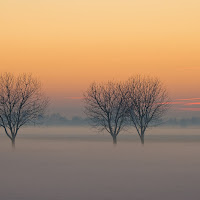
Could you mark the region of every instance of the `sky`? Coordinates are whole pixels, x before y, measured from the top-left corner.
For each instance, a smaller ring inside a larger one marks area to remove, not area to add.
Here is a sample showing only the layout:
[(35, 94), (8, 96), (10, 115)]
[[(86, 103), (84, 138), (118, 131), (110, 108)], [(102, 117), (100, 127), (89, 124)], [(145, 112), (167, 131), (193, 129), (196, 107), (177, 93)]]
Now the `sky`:
[(159, 77), (167, 87), (175, 109), (181, 115), (188, 113), (200, 116), (200, 93), (199, 85), (200, 69), (200, 25), (200, 0), (194, 0), (150, 0), (60, 0), (8, 0), (0, 2), (0, 72), (11, 72), (15, 74), (24, 73), (31, 73), (41, 79), (45, 90), (51, 101), (51, 110), (62, 112), (67, 116), (82, 115), (82, 94), (92, 81), (125, 80), (133, 74), (146, 74)]

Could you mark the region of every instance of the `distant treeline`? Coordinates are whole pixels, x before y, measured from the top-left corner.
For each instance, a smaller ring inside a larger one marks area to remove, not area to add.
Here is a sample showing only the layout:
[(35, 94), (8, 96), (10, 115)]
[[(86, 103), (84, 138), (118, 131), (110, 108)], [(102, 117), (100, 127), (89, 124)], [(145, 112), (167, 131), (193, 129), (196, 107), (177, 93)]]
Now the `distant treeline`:
[(67, 117), (60, 115), (62, 114), (56, 113), (52, 113), (54, 114), (44, 116), (39, 118), (39, 124), (49, 126), (69, 126), (67, 125), (76, 126), (85, 126), (89, 124), (89, 120), (88, 119), (76, 116), (71, 119), (68, 119)]
[(200, 126), (200, 117), (193, 117), (191, 118), (179, 118), (181, 119), (174, 118), (170, 118), (164, 123), (163, 124), (163, 125), (172, 126), (188, 127), (191, 126)]
[[(40, 116), (39, 123), (40, 124), (46, 126), (85, 126), (89, 125), (89, 119), (80, 117), (78, 116), (71, 118), (73, 119), (68, 119), (68, 118), (58, 113), (56, 113), (49, 115), (41, 117)], [(183, 127), (196, 126), (200, 126), (200, 117), (193, 117), (191, 118), (170, 118), (165, 120), (167, 121), (159, 123), (163, 126), (176, 126)]]

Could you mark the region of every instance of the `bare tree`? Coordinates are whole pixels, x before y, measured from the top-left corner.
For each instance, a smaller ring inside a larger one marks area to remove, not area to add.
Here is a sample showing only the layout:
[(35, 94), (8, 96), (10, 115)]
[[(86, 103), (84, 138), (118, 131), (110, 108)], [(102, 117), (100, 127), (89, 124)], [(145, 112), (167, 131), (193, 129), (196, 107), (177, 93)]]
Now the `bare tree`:
[(48, 103), (48, 99), (44, 96), (41, 90), (41, 83), (36, 79), (32, 77), (32, 75), (23, 74), (18, 76), (14, 76), (13, 74), (9, 73), (4, 74), (0, 75), (0, 126), (4, 129), (6, 134), (12, 142), (13, 149), (15, 146), (15, 139), (17, 135), (20, 128), (26, 124), (33, 122), (37, 120), (39, 116), (43, 114), (46, 108)]
[(140, 136), (141, 142), (143, 145), (144, 143), (144, 138), (145, 132), (148, 127), (156, 126), (160, 123), (162, 118), (168, 109), (169, 107), (169, 100), (167, 92), (164, 86), (161, 81), (157, 78), (146, 76), (137, 75), (137, 76), (131, 78), (127, 81), (128, 97), (126, 100), (127, 104), (129, 108), (129, 116), (131, 121), (135, 127), (139, 136)]
[(124, 89), (124, 85), (116, 82), (108, 82), (106, 83), (99, 84), (95, 83), (91, 84), (87, 91), (84, 94), (85, 108), (85, 112), (88, 117), (91, 121), (93, 126), (97, 128), (102, 131), (105, 130), (109, 132), (113, 139), (113, 143), (116, 144), (117, 142), (117, 136), (124, 126), (125, 124), (125, 120), (127, 116), (127, 109), (125, 100), (127, 91), (125, 90)]

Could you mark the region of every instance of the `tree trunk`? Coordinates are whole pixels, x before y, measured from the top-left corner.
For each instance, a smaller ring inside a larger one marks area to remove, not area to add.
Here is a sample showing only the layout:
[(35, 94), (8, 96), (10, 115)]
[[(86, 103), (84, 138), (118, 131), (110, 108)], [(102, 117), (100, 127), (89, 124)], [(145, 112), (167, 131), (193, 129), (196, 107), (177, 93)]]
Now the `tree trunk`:
[(113, 144), (116, 145), (117, 143), (117, 136), (113, 136)]
[(140, 137), (141, 141), (141, 144), (144, 145), (144, 133), (141, 133)]
[(16, 138), (12, 139), (12, 148), (14, 151), (15, 147), (15, 139)]

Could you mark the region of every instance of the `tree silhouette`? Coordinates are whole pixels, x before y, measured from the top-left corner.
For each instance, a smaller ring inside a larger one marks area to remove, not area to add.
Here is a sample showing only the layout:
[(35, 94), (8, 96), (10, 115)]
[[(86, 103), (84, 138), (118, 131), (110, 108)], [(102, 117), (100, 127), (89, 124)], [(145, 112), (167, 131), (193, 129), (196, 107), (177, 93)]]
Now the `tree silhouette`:
[(13, 74), (9, 73), (5, 73), (0, 76), (0, 126), (4, 129), (6, 134), (12, 142), (12, 147), (15, 148), (15, 140), (17, 135), (20, 128), (26, 124), (36, 121), (44, 112), (46, 108), (48, 103), (48, 99), (44, 96), (41, 90), (41, 82), (36, 79), (32, 77), (32, 75), (23, 74), (18, 76), (14, 76)]
[(106, 82), (108, 83), (103, 83), (99, 84), (95, 83), (91, 84), (87, 91), (84, 94), (85, 108), (85, 112), (88, 117), (92, 123), (92, 125), (100, 130), (105, 130), (110, 133), (113, 139), (113, 143), (116, 144), (117, 142), (117, 136), (122, 129), (123, 129), (125, 124), (125, 120), (127, 116), (127, 110), (125, 98), (127, 93), (124, 89), (124, 85), (120, 83), (116, 82)]
[(169, 107), (169, 100), (167, 92), (164, 86), (161, 81), (157, 78), (146, 76), (136, 75), (138, 76), (132, 77), (127, 81), (127, 84), (128, 98), (126, 98), (127, 105), (129, 112), (129, 116), (132, 123), (135, 127), (141, 140), (141, 143), (144, 144), (144, 138), (145, 132), (148, 127), (151, 127), (159, 124), (162, 118), (168, 109)]

